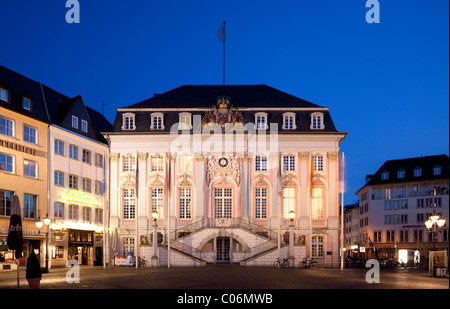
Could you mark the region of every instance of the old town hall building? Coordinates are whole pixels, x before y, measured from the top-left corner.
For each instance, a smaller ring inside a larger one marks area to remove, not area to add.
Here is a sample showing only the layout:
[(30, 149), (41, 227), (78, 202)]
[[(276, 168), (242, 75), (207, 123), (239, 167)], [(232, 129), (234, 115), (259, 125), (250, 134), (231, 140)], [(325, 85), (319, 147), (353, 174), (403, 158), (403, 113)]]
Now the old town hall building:
[[(265, 85), (196, 85), (179, 87), (130, 106), (118, 109), (112, 130), (102, 134), (109, 141), (110, 189), (109, 230), (118, 235), (111, 241), (116, 263), (119, 257), (133, 255), (159, 266), (200, 265), (207, 263), (238, 263), (249, 266), (271, 265), (277, 257), (288, 258), (297, 265), (305, 256), (310, 256), (325, 264), (337, 267), (339, 259), (339, 181), (340, 143), (347, 135), (335, 128), (328, 109)], [(157, 230), (157, 246), (153, 246), (153, 230)]]

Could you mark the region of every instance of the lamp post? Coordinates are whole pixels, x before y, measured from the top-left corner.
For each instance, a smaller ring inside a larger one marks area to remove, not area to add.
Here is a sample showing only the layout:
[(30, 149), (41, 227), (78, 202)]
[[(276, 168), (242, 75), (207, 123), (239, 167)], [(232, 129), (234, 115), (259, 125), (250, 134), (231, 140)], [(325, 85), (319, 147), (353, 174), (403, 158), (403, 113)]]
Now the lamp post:
[(292, 209), (289, 213), (289, 220), (290, 218), (289, 227), (289, 257), (288, 257), (291, 267), (294, 267), (295, 265), (294, 246), (294, 228), (295, 226), (294, 221), (295, 217), (295, 213)]
[(45, 260), (45, 269), (41, 272), (46, 273), (50, 272), (49, 271), (49, 254), (48, 250), (49, 244), (49, 235), (54, 227), (55, 223), (52, 223), (54, 220), (48, 217), (48, 213), (45, 218), (44, 218), (42, 222), (40, 221), (36, 222), (36, 225), (39, 230), (40, 233), (42, 228), (44, 224), (45, 225), (47, 226), (47, 231), (45, 232), (46, 236), (46, 241)]
[(445, 224), (446, 220), (436, 213), (436, 210), (434, 210), (432, 215), (428, 219), (425, 223), (425, 225), (430, 233), (432, 233), (433, 249), (434, 250), (436, 250), (437, 233), (442, 231), (442, 228)]
[(152, 213), (153, 225), (153, 255), (151, 259), (152, 263), (152, 267), (157, 267), (157, 263), (158, 259), (157, 254), (157, 221), (158, 215), (157, 211), (153, 211)]

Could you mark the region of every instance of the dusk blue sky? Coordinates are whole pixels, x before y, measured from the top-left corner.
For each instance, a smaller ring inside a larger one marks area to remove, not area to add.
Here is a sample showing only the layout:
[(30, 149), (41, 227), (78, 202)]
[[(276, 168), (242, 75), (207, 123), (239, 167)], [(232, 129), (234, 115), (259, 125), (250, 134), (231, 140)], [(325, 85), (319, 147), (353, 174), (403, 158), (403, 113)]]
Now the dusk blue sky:
[(357, 199), (355, 192), (363, 186), (366, 174), (372, 174), (387, 160), (449, 153), (449, 2), (444, 0), (380, 0), (380, 24), (366, 23), (366, 0), (344, 0), (218, 1), (214, 0), (164, 1), (122, 1), (80, 0), (80, 24), (66, 24), (66, 0), (41, 1), (31, 0), (16, 0), (0, 2), (0, 64), (46, 85), (68, 96), (81, 95), (87, 105), (101, 111), (105, 101), (105, 116), (113, 123), (116, 108), (125, 107), (182, 85), (209, 84), (222, 84), (222, 43), (220, 36), (222, 21), (226, 20), (226, 84), (265, 84), (322, 106), (328, 107), (337, 129), (349, 133), (341, 146), (346, 158), (346, 182), (345, 204), (351, 203)]

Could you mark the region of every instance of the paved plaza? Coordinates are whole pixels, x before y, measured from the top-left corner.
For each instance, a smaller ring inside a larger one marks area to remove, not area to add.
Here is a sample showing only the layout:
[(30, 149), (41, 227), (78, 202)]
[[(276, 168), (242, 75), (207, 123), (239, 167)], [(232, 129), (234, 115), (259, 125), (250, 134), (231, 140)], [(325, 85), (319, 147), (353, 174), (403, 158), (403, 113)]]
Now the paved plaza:
[[(315, 270), (294, 268), (250, 267), (244, 267), (236, 265), (209, 265), (202, 267), (141, 268), (125, 267), (113, 267), (83, 266), (79, 268), (79, 282), (68, 283), (74, 278), (74, 273), (68, 268), (52, 268), (49, 273), (43, 275), (40, 286), (41, 289), (173, 289), (182, 290), (205, 289), (239, 290), (260, 289), (415, 289), (449, 289), (449, 281), (448, 276), (444, 278), (431, 277), (427, 271), (414, 269), (380, 269), (380, 283), (367, 283), (366, 276), (369, 269), (319, 269)], [(1, 272), (0, 277), (0, 289), (17, 289), (17, 272)], [(25, 268), (21, 268), (19, 272), (20, 289), (28, 289), (28, 284), (25, 278)]]

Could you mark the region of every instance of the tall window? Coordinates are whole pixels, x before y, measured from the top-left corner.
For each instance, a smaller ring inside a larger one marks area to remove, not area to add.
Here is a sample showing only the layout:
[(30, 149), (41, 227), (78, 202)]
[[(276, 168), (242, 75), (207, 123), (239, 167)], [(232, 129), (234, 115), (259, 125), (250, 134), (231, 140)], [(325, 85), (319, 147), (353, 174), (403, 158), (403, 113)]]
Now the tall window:
[(10, 216), (11, 214), (12, 200), (14, 192), (8, 191), (0, 190), (0, 216)]
[(192, 189), (190, 188), (180, 188), (179, 191), (179, 213), (180, 219), (190, 219), (191, 217), (192, 194)]
[(283, 188), (283, 218), (289, 218), (289, 212), (292, 210), (296, 211), (295, 210), (295, 188)]
[(314, 257), (319, 258), (324, 257), (324, 236), (313, 236), (312, 239), (312, 257)]
[(151, 125), (150, 129), (157, 130), (162, 130), (164, 129), (163, 120), (163, 114), (161, 113), (155, 113), (151, 115)]
[(323, 114), (321, 113), (315, 113), (311, 115), (311, 129), (324, 129), (323, 116)]
[(232, 189), (230, 188), (215, 188), (214, 191), (214, 197), (215, 217), (218, 218), (231, 218), (232, 216)]
[(255, 191), (255, 218), (258, 219), (262, 219), (267, 218), (267, 188), (256, 188)]
[(36, 217), (36, 206), (37, 196), (35, 195), (28, 194), (24, 194), (24, 218), (33, 219), (37, 218)]
[(76, 205), (69, 205), (69, 219), (72, 220), (78, 220), (78, 206)]
[(95, 181), (95, 194), (101, 195), (102, 193), (102, 182), (100, 181)]
[(27, 177), (36, 178), (37, 176), (37, 162), (34, 161), (24, 160), (23, 169), (23, 175)]
[(136, 129), (135, 124), (135, 115), (131, 113), (125, 113), (127, 114), (123, 114), (122, 125), (122, 130), (134, 130)]
[(95, 222), (98, 223), (103, 223), (103, 209), (96, 208), (95, 211)]
[(267, 156), (257, 155), (255, 158), (255, 170), (258, 171), (267, 171)]
[(319, 172), (324, 171), (324, 156), (320, 155), (316, 155), (312, 157), (314, 158), (313, 159), (314, 171)]
[(59, 202), (55, 202), (54, 205), (54, 218), (64, 219), (64, 204)]
[(162, 188), (152, 188), (151, 195), (151, 210), (152, 212), (156, 211), (157, 212), (159, 217), (161, 217), (163, 215), (162, 210), (163, 212), (164, 198), (164, 189)]
[(14, 173), (14, 157), (12, 156), (0, 153), (0, 171), (4, 172), (13, 173)]
[(192, 171), (193, 166), (192, 157), (190, 156), (180, 156), (178, 161), (179, 163), (179, 173), (191, 173)]
[(267, 127), (267, 114), (265, 113), (258, 113), (255, 115), (255, 119), (256, 129), (266, 129)]
[(404, 178), (405, 176), (405, 170), (401, 169), (402, 170), (398, 170), (397, 173), (397, 178)]
[(34, 128), (24, 125), (24, 131), (23, 133), (24, 137), (24, 141), (35, 144), (37, 144), (37, 133), (36, 135), (37, 130)]
[(91, 220), (91, 208), (89, 207), (83, 207), (82, 212), (83, 210), (82, 220), (85, 221), (90, 222)]
[(72, 127), (76, 129), (78, 129), (78, 117), (72, 115)]
[(164, 158), (161, 156), (151, 156), (151, 171), (154, 172), (161, 172), (163, 171), (164, 163)]
[(78, 160), (78, 147), (74, 145), (69, 145), (69, 157), (73, 159)]
[(414, 171), (414, 177), (420, 177), (422, 174), (422, 169), (420, 168), (415, 168)]
[(123, 191), (123, 219), (134, 219), (135, 217), (135, 188), (124, 188)]
[(321, 188), (313, 188), (312, 191), (312, 218), (315, 219), (322, 219), (324, 218), (323, 197), (323, 189)]
[(54, 143), (54, 150), (55, 154), (61, 155), (64, 156), (64, 144), (63, 142), (59, 140), (55, 140)]
[(88, 164), (91, 164), (91, 152), (89, 150), (85, 149), (83, 149), (82, 154), (82, 161)]
[(441, 173), (441, 166), (437, 166), (433, 167), (433, 175), (440, 175)]
[(95, 156), (95, 166), (98, 167), (102, 168), (103, 166), (103, 155), (96, 153)]
[(13, 121), (2, 117), (0, 117), (0, 134), (3, 134), (12, 137), (14, 137), (13, 125)]
[(133, 156), (126, 156), (122, 157), (122, 171), (125, 172), (132, 172), (136, 171), (136, 158)]
[(283, 156), (283, 171), (295, 171), (295, 156)]
[(192, 128), (191, 121), (191, 114), (189, 113), (180, 113), (179, 118), (179, 129), (186, 130), (186, 129), (190, 129)]
[(282, 129), (289, 130), (296, 129), (295, 118), (295, 114), (293, 113), (286, 113), (284, 114), (283, 115), (283, 125)]
[(91, 179), (87, 178), (83, 178), (82, 181), (82, 190), (86, 192), (91, 192)]
[(78, 176), (74, 175), (69, 175), (69, 188), (76, 189), (77, 191), (78, 187)]
[(81, 122), (81, 128), (83, 132), (87, 133), (88, 131), (88, 125), (87, 121), (83, 120)]

